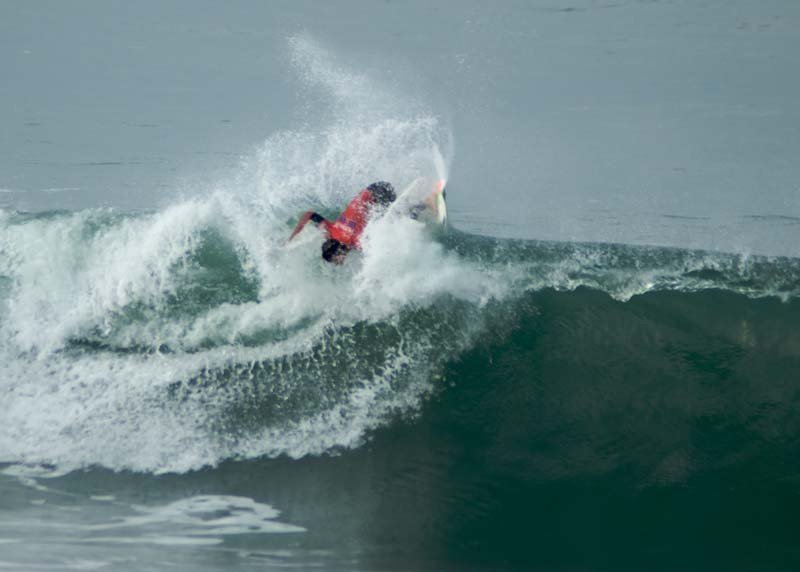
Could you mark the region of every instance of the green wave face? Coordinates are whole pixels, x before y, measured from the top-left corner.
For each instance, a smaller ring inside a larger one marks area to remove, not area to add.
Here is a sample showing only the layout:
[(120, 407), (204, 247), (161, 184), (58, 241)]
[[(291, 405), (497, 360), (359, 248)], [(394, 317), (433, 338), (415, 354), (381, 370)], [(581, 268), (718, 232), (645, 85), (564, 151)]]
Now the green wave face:
[[(182, 203), (159, 212), (129, 215), (105, 211), (3, 214), (0, 266), (2, 384), (10, 419), (0, 431), (0, 457), (7, 462), (46, 462), (69, 468), (93, 465), (158, 472), (188, 470), (234, 458), (318, 455), (361, 445), (376, 430), (429, 409), (432, 396), (441, 395), (464, 424), (489, 422), (502, 442), (507, 423), (521, 423), (528, 439), (560, 451), (560, 461), (543, 452), (529, 462), (543, 464), (536, 471), (600, 471), (623, 464), (653, 467), (642, 458), (661, 455), (676, 434), (690, 430), (706, 417), (763, 418), (751, 430), (767, 436), (794, 405), (791, 372), (797, 371), (800, 342), (797, 332), (800, 265), (796, 259), (747, 257), (720, 253), (612, 245), (502, 240), (465, 234), (453, 229), (435, 235), (420, 222), (405, 219), (375, 220), (366, 234), (364, 249), (338, 268), (321, 262), (312, 232), (286, 248), (279, 240), (291, 226), (261, 220), (232, 198), (220, 195), (208, 200)], [(584, 458), (581, 443), (591, 443), (596, 433), (617, 441), (592, 444), (594, 450), (615, 449), (616, 455)], [(548, 441), (547, 427), (565, 424), (558, 443)], [(764, 376), (777, 381), (768, 390), (755, 382)], [(513, 444), (500, 448), (500, 463), (515, 450)], [(597, 424), (612, 423), (620, 431), (595, 431)], [(647, 422), (653, 418), (671, 419), (662, 425)]]

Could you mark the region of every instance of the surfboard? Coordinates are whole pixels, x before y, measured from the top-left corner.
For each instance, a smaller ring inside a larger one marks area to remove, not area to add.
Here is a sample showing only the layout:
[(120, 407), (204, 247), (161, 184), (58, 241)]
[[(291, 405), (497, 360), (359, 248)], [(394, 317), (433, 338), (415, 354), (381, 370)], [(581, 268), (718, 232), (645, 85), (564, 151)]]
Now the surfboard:
[(445, 192), (446, 181), (441, 179), (437, 181), (433, 202), (434, 202), (435, 221), (444, 226), (447, 220), (446, 199), (446, 190)]
[(389, 212), (411, 217), (422, 222), (429, 224), (444, 226), (447, 220), (445, 180), (420, 177), (413, 181), (401, 191)]

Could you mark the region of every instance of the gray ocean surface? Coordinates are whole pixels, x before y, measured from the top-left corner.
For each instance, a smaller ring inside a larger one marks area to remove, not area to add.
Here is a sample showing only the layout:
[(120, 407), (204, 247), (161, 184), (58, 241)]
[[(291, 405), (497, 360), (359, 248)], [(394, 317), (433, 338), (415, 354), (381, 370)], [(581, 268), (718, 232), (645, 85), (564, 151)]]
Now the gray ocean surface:
[[(209, 570), (281, 568), (349, 570), (796, 570), (800, 564), (795, 525), (800, 493), (800, 7), (796, 0), (476, 1), (173, 1), (0, 2), (0, 568), (14, 570)], [(333, 215), (364, 185), (384, 178), (402, 189), (418, 177), (447, 179), (448, 229), (439, 233), (408, 219), (375, 221), (362, 250), (337, 269), (319, 262), (319, 238), (307, 231), (288, 247), (282, 243), (305, 208)]]

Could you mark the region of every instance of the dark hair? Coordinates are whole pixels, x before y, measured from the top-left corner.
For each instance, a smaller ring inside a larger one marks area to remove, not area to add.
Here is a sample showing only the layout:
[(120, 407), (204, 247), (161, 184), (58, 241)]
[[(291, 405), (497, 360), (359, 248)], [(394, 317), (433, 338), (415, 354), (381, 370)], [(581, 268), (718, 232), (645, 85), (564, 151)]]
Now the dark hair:
[(384, 206), (396, 201), (396, 194), (393, 187), (390, 183), (382, 181), (371, 183), (367, 188), (367, 190), (371, 191), (373, 197), (376, 203)]
[(349, 250), (349, 247), (334, 239), (327, 239), (322, 245), (322, 258), (329, 262), (335, 262), (337, 257), (346, 255)]

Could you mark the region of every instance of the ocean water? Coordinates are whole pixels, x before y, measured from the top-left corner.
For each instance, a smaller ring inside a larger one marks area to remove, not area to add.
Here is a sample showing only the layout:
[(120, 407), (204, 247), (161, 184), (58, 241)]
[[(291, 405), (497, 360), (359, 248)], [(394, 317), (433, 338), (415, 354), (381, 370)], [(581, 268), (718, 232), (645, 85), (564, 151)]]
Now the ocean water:
[[(796, 522), (800, 502), (800, 122), (796, 57), (800, 48), (800, 8), (792, 1), (759, 2), (415, 2), (127, 3), (109, 2), (6, 4), (0, 6), (0, 278), (0, 568), (14, 570), (202, 570), (283, 568), (337, 570), (796, 570), (800, 564)], [(401, 189), (419, 176), (447, 179), (449, 223), (443, 230), (391, 215), (369, 223), (361, 251), (336, 268), (319, 260), (319, 236), (310, 230), (285, 245), (298, 214), (309, 207), (332, 216), (366, 183), (387, 179)]]

